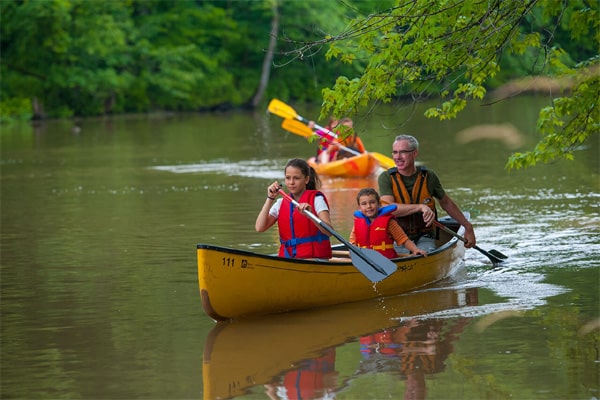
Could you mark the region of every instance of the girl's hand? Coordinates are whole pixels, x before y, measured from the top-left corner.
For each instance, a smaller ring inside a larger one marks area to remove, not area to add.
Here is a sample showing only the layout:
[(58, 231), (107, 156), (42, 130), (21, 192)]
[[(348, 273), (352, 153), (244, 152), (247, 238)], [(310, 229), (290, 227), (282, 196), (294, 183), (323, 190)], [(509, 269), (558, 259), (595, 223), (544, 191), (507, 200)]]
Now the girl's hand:
[(304, 213), (302, 212), (307, 211), (311, 212), (311, 208), (309, 203), (300, 203), (297, 207), (298, 211)]
[(276, 180), (275, 182), (268, 186), (268, 190), (267, 197), (271, 198), (273, 199), (277, 197), (280, 186)]

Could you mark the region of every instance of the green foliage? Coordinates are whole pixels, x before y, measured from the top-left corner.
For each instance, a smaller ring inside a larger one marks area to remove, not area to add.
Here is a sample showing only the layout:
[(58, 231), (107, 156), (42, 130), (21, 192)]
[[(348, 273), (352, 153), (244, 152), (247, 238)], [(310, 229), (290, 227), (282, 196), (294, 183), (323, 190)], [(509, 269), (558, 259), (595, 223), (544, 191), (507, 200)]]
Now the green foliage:
[(535, 165), (539, 162), (547, 163), (560, 158), (573, 160), (573, 153), (578, 147), (583, 145), (590, 135), (600, 133), (600, 126), (598, 112), (598, 104), (600, 100), (600, 71), (596, 66), (595, 70), (582, 71), (576, 78), (577, 80), (569, 96), (560, 97), (553, 100), (553, 106), (542, 109), (539, 114), (537, 129), (542, 134), (542, 138), (532, 151), (524, 153), (516, 153), (510, 156), (507, 169), (527, 167)]
[(432, 88), (425, 83), (436, 82), (439, 93), (451, 96), (438, 107), (427, 111), (428, 116), (443, 119), (453, 118), (464, 108), (468, 99), (480, 99), (487, 93), (484, 83), (498, 72), (497, 50), (512, 44), (519, 18), (527, 11), (527, 4), (520, 1), (503, 1), (497, 8), (485, 9), (480, 3), (471, 1), (441, 1), (433, 4), (424, 0), (412, 3), (400, 3), (387, 12), (356, 19), (347, 34), (336, 38), (328, 55), (342, 59), (344, 52), (337, 45), (338, 41), (351, 40), (355, 35), (358, 48), (368, 54), (369, 62), (362, 75), (357, 79), (338, 80), (333, 89), (326, 89), (324, 93), (325, 105), (322, 114), (353, 114), (373, 101), (390, 102), (400, 93), (407, 92), (426, 94), (426, 90), (419, 88)]
[(320, 98), (322, 89), (333, 84), (339, 75), (360, 73), (361, 64), (353, 64), (329, 62), (325, 56), (325, 38), (334, 36), (345, 30), (350, 17), (356, 16), (360, 12), (358, 8), (351, 8), (352, 4), (367, 6), (378, 6), (381, 2), (346, 2), (341, 7), (339, 2), (317, 1), (281, 1), (281, 31), (278, 41), (278, 46), (275, 56), (272, 74), (272, 80), (269, 85), (267, 97), (276, 97), (284, 99), (292, 98), (298, 101), (306, 101), (313, 102)]
[(17, 120), (25, 121), (31, 119), (33, 113), (32, 112), (31, 101), (26, 98), (18, 98), (15, 97), (4, 100), (0, 100), (0, 123), (9, 122)]
[[(266, 95), (314, 102), (324, 87), (331, 85), (339, 73), (357, 73), (354, 66), (338, 66), (328, 63), (319, 48), (298, 58), (294, 52), (299, 46), (289, 38), (300, 37), (306, 40), (317, 40), (324, 34), (336, 34), (345, 28), (349, 15), (354, 16), (359, 11), (336, 2), (314, 1), (303, 2), (272, 0), (224, 2), (220, 1), (202, 1), (129, 0), (108, 2), (81, 0), (7, 0), (0, 3), (2, 20), (0, 41), (2, 50), (0, 92), (3, 99), (28, 97), (40, 105), (34, 111), (38, 118), (76, 115), (80, 116), (113, 113), (150, 111), (154, 109), (177, 110), (195, 110), (247, 104), (256, 92), (271, 33), (270, 29), (273, 18), (273, 6), (277, 6), (281, 15), (277, 50)], [(387, 1), (359, 3), (362, 8), (378, 7)]]
[[(542, 74), (562, 78), (568, 77), (576, 82), (571, 93), (555, 100), (552, 109), (541, 112), (538, 127), (544, 138), (533, 152), (513, 155), (507, 165), (508, 169), (532, 165), (539, 161), (547, 162), (560, 157), (571, 158), (573, 149), (591, 135), (598, 132), (598, 70), (581, 68), (598, 66), (597, 53), (600, 35), (598, 3), (586, 0), (567, 2), (546, 2), (511, 0), (499, 2), (482, 2), (474, 0), (449, 0), (433, 2), (418, 0), (414, 2), (398, 2), (387, 11), (356, 18), (342, 34), (326, 39), (331, 42), (327, 57), (344, 62), (354, 62), (356, 53), (364, 54), (368, 60), (365, 68), (354, 78), (343, 76), (337, 79), (332, 88), (324, 89), (321, 119), (329, 115), (351, 115), (376, 102), (388, 103), (405, 94), (415, 97), (437, 93), (441, 101), (439, 106), (428, 109), (424, 115), (442, 120), (453, 118), (464, 109), (468, 101), (485, 98), (488, 87), (499, 84), (493, 80), (505, 66), (514, 66), (509, 72), (517, 76)], [(587, 56), (577, 64), (572, 60)], [(570, 54), (566, 49), (578, 48)]]

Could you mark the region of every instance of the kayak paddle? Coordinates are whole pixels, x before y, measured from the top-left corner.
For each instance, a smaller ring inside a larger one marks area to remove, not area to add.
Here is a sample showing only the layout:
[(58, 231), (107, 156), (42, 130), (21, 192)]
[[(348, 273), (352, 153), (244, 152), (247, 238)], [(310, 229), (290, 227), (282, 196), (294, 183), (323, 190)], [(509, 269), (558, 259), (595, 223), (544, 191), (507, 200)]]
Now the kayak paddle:
[[(492, 262), (494, 266), (500, 263), (505, 262), (503, 261), (509, 257), (496, 250), (490, 250), (489, 252), (482, 249), (475, 245), (474, 248), (489, 258)], [(438, 221), (434, 219), (433, 224), (448, 233), (466, 243), (466, 239), (455, 232)]]
[[(347, 247), (349, 251), (353, 265), (366, 277), (373, 282), (378, 282), (386, 278), (397, 270), (397, 265), (377, 251), (370, 249), (356, 247), (346, 240), (331, 227), (314, 214), (307, 210), (304, 210), (304, 214), (314, 222), (325, 229)], [(280, 189), (278, 193), (291, 202), (294, 206), (298, 207), (299, 203), (288, 194)]]
[[(311, 121), (299, 115), (292, 107), (277, 99), (272, 99), (268, 106), (268, 111), (285, 119), (297, 120), (307, 124)], [(382, 167), (387, 169), (395, 167), (395, 162), (390, 158), (380, 153), (374, 152), (367, 152), (379, 162)], [(314, 127), (318, 136), (325, 137), (319, 134), (319, 131), (324, 132), (337, 138), (337, 134), (319, 125), (315, 124)]]
[[(282, 121), (282, 128), (290, 132), (307, 138), (314, 135), (317, 135), (327, 140), (331, 143), (329, 139), (323, 136), (319, 135), (315, 132), (309, 127), (301, 122), (297, 120), (287, 118)], [(351, 148), (342, 145), (338, 143), (338, 146), (342, 149), (352, 154), (356, 155), (360, 155), (361, 153)]]

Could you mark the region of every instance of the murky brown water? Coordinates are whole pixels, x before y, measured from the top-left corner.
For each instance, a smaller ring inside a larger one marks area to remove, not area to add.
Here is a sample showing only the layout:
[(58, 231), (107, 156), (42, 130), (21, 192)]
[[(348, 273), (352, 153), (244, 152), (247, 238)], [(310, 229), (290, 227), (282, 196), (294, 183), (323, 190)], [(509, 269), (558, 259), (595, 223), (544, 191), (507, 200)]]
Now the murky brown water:
[[(264, 198), (265, 187), (272, 179), (280, 178), (287, 158), (312, 156), (315, 145), (279, 129), (281, 118), (259, 114), (182, 115), (155, 117), (125, 117), (1, 127), (1, 392), (2, 398), (167, 399), (234, 397), (246, 398), (341, 398), (348, 399), (427, 398), (431, 399), (496, 398), (534, 399), (599, 397), (599, 280), (600, 218), (599, 149), (598, 136), (576, 154), (575, 162), (560, 162), (526, 171), (504, 172), (504, 164), (515, 145), (532, 146), (538, 138), (532, 131), (541, 99), (520, 98), (488, 108), (474, 107), (458, 120), (443, 124), (416, 117), (405, 123), (402, 110), (392, 119), (392, 109), (355, 122), (368, 150), (388, 154), (397, 125), (421, 139), (420, 159), (439, 174), (450, 195), (472, 215), (480, 248), (500, 250), (511, 258), (502, 268), (493, 269), (484, 255), (469, 249), (462, 273), (435, 288), (383, 302), (364, 303), (218, 326), (202, 312), (197, 283), (195, 244), (209, 243), (269, 253), (276, 250), (276, 232), (257, 234), (253, 222)], [(337, 230), (347, 236), (356, 191), (374, 180), (324, 180)], [(477, 140), (461, 131), (477, 124), (508, 124), (515, 125), (500, 138)], [(308, 117), (316, 116), (316, 110), (301, 110)]]

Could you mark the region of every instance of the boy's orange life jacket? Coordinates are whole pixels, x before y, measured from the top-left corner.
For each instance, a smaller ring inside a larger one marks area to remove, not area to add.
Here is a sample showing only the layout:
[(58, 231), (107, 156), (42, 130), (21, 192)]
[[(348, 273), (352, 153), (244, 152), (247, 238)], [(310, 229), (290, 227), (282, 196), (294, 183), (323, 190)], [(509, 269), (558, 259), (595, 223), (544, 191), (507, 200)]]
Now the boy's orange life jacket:
[(379, 209), (377, 217), (372, 221), (359, 210), (355, 211), (354, 216), (354, 228), (356, 241), (358, 246), (373, 249), (379, 252), (388, 258), (394, 258), (398, 257), (394, 247), (394, 240), (388, 232), (388, 226), (389, 222), (393, 217), (391, 213), (397, 209), (397, 205), (389, 205)]
[[(289, 258), (331, 258), (332, 252), (330, 241), (328, 236), (321, 232), (315, 224), (307, 217), (301, 213), (294, 210), (295, 206), (287, 199), (283, 198), (278, 217), (278, 222), (280, 241), (281, 245), (279, 251), (279, 256)], [(314, 211), (314, 201), (317, 194), (323, 194), (315, 190), (305, 190), (298, 201), (298, 203), (309, 203)], [(327, 199), (324, 197), (327, 204)]]
[[(431, 208), (437, 220), (437, 212), (434, 199), (427, 189), (427, 170), (423, 167), (418, 167), (418, 175), (416, 180), (412, 189), (412, 193), (408, 192), (396, 167), (389, 169), (394, 197), (396, 202), (402, 204), (424, 204)], [(397, 221), (411, 239), (421, 234), (433, 231), (433, 224), (430, 228), (426, 226), (421, 212), (397, 218)]]

